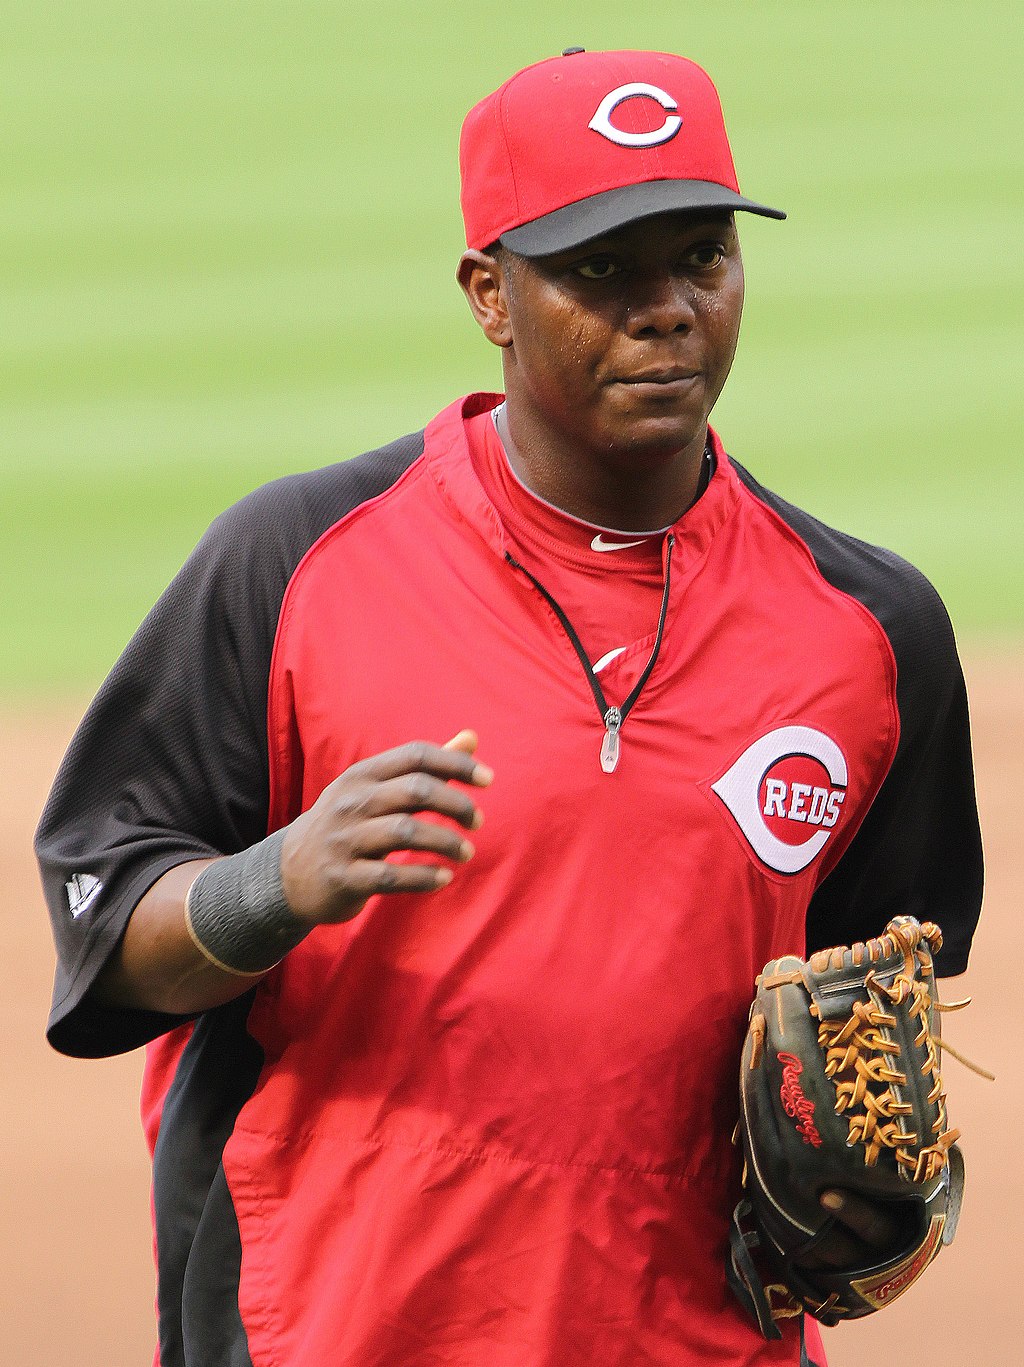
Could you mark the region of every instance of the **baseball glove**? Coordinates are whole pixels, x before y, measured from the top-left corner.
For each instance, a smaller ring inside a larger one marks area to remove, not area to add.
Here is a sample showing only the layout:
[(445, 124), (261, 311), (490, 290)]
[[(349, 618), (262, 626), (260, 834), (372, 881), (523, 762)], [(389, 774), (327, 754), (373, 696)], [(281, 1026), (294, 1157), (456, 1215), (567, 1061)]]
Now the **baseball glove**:
[[(939, 1009), (935, 985), (931, 955), (942, 943), (937, 926), (903, 916), (892, 919), (880, 938), (813, 954), (807, 962), (790, 955), (768, 963), (759, 977), (742, 1055), (740, 1085), (744, 1196), (734, 1214), (727, 1271), (734, 1290), (769, 1339), (782, 1336), (776, 1321), (805, 1311), (827, 1325), (866, 1315), (890, 1303), (916, 1280), (955, 1231), (963, 1189), (963, 1161), (948, 1119), (939, 1066)], [(818, 1202), (822, 1191), (839, 1188), (885, 1207), (902, 1233), (898, 1247), (868, 1266), (818, 1268), (840, 1228)]]

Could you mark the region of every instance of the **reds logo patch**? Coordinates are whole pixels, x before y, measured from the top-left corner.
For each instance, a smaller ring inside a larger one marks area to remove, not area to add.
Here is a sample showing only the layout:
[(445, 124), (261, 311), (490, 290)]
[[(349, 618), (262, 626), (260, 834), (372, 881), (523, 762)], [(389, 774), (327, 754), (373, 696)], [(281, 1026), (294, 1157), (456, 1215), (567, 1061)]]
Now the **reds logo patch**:
[(800, 872), (822, 851), (838, 822), (846, 796), (848, 773), (845, 757), (837, 744), (823, 733), (807, 726), (791, 725), (775, 729), (751, 744), (726, 772), (712, 785), (712, 790), (725, 804), (754, 853), (770, 868), (785, 875)]

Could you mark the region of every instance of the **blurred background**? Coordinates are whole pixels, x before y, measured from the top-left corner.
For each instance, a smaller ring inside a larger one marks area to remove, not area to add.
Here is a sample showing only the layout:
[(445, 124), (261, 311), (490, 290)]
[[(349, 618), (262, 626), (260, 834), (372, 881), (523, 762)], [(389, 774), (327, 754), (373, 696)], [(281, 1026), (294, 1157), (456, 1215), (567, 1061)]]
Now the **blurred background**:
[[(260, 481), (349, 456), (420, 426), (458, 393), (500, 386), (499, 358), (477, 333), (452, 276), (461, 245), (456, 148), (463, 113), (518, 67), (571, 46), (669, 48), (697, 59), (717, 79), (743, 191), (790, 212), (788, 223), (743, 220), (748, 299), (738, 361), (713, 420), (730, 450), (764, 482), (829, 522), (901, 551), (935, 580), (958, 628), (974, 702), (982, 801), (992, 873), (988, 920), (976, 954), (978, 1003), (951, 1037), (999, 1053), (996, 989), (1017, 989), (998, 951), (996, 927), (1021, 904), (1020, 817), (1006, 797), (1020, 790), (1024, 613), (1022, 417), (1024, 148), (1020, 6), (1006, 0), (772, 4), (521, 0), (516, 6), (337, 0), (0, 0), (0, 716), (3, 764), (0, 840), (11, 894), (0, 915), (10, 953), (0, 1123), (0, 1363), (140, 1364), (151, 1352), (147, 1166), (134, 1115), (139, 1059), (70, 1065), (42, 1044), (52, 953), (27, 844), (54, 769), (80, 711), (149, 606), (216, 513)], [(1022, 1273), (998, 1179), (1009, 1158), (1011, 1062), (995, 1090), (955, 1076), (950, 1090), (969, 1099), (978, 1217), (925, 1283), (885, 1316), (828, 1336), (833, 1367), (859, 1360), (877, 1327), (937, 1325), (936, 1352), (964, 1333), (978, 1362), (1012, 1360), (979, 1289), (998, 1277), (1008, 1305)]]
[(464, 111), (517, 67), (570, 45), (671, 47), (701, 60), (719, 82), (743, 189), (790, 211), (785, 226), (749, 217), (741, 224), (749, 281), (745, 329), (736, 368), (715, 416), (728, 444), (766, 483), (853, 531), (898, 547), (936, 579), (961, 630), (1019, 631), (1024, 625), (1017, 524), (1024, 498), (1021, 282), (1024, 269), (1020, 8), (1013, 3), (715, 3), (519, 3), (513, 8), (384, 0), (371, 7), (325, 0), (82, 0), (0, 3), (0, 465), (7, 515), (0, 545), (0, 677), (6, 690), (37, 696), (95, 684), (183, 555), (223, 504), (270, 476), (342, 458), (421, 425), (457, 393), (499, 384), (498, 356), (478, 336), (452, 275), (462, 245), (455, 142)]

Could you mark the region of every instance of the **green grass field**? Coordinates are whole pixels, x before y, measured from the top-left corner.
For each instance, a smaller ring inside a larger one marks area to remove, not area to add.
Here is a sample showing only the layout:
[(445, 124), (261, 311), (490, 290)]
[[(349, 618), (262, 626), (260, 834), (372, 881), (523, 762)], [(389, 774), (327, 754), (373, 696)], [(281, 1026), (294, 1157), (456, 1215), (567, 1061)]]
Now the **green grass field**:
[(383, 0), (375, 6), (308, 0), (21, 0), (0, 0), (0, 463), (5, 511), (0, 551), (0, 692), (21, 697), (81, 691), (94, 686), (215, 512), (255, 484), (278, 474), (341, 458), (419, 426), (458, 392), (499, 385), (498, 359), (477, 334), (452, 278), (461, 245), (455, 144), (463, 112), (516, 67), (570, 45), (670, 47), (708, 65), (723, 94), (743, 189), (790, 212), (788, 223), (743, 222), (749, 298), (739, 358), (715, 420), (729, 447), (767, 483), (830, 521), (902, 551), (936, 580), (962, 633), (1016, 635), (1024, 629), (1022, 395), (1024, 257), (1020, 8), (1014, 3), (692, 3), (476, 5)]

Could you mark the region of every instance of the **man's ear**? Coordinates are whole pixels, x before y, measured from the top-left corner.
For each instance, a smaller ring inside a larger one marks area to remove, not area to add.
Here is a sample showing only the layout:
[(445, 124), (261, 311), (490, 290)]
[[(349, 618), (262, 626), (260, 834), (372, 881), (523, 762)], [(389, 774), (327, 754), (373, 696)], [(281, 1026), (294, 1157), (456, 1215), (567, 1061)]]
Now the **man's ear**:
[(458, 265), (456, 276), (476, 320), (487, 339), (495, 345), (506, 348), (512, 345), (512, 330), (507, 304), (508, 286), (506, 265), (500, 258), (471, 248), (463, 254)]

